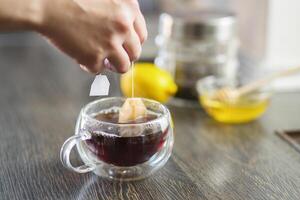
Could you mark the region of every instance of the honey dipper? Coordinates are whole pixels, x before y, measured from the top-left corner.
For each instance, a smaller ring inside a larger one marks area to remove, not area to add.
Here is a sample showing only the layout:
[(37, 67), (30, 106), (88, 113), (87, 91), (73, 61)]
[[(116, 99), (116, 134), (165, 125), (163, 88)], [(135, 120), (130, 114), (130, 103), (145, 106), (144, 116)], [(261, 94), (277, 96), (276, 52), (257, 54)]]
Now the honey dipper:
[(295, 74), (299, 72), (300, 72), (300, 65), (296, 67), (291, 68), (278, 72), (274, 73), (262, 79), (257, 80), (236, 89), (227, 87), (222, 88), (216, 91), (214, 95), (214, 98), (221, 101), (226, 101), (233, 102), (242, 96), (243, 96), (261, 88), (266, 85), (270, 83), (276, 79), (287, 76)]

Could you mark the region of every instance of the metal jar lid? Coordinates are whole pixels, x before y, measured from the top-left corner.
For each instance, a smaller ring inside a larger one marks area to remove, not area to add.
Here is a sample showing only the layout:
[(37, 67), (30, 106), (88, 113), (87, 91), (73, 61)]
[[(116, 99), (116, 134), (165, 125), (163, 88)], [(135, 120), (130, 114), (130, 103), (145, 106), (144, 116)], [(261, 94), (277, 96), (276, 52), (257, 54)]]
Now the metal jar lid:
[(213, 40), (222, 41), (230, 39), (236, 37), (237, 33), (236, 28), (236, 18), (234, 14), (228, 12), (218, 11), (187, 11), (180, 11), (169, 13), (165, 13), (161, 14), (159, 22), (159, 38), (166, 40), (186, 41), (203, 40)]

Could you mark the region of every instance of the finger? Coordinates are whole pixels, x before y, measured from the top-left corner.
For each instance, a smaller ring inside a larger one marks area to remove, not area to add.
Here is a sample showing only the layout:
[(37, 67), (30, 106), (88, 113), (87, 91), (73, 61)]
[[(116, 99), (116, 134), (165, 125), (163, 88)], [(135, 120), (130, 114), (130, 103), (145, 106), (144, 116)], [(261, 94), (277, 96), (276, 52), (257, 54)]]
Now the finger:
[(132, 61), (136, 60), (140, 57), (141, 51), (141, 45), (139, 37), (135, 31), (133, 29), (133, 27), (128, 36), (125, 40), (123, 46), (129, 57), (131, 62)]
[(110, 62), (107, 58), (104, 60), (104, 65), (107, 70), (108, 68), (108, 70), (113, 72), (117, 72), (116, 67), (112, 64)]
[(148, 33), (145, 20), (144, 17), (140, 11), (136, 18), (134, 22), (134, 26), (135, 30), (139, 37), (140, 41), (141, 45), (142, 44), (147, 40), (148, 34)]
[(85, 71), (89, 73), (94, 73), (92, 72), (84, 65), (79, 64), (80, 68)]
[(140, 39), (140, 43), (142, 44), (147, 39), (148, 35), (145, 19), (142, 13), (141, 12), (139, 4), (137, 0), (126, 0), (129, 6), (130, 6), (132, 11), (130, 12), (134, 13), (134, 26), (135, 30), (137, 33)]
[(127, 72), (130, 66), (130, 60), (128, 55), (124, 48), (121, 45), (118, 49), (117, 47), (114, 51), (111, 51), (108, 57), (109, 62), (114, 66), (119, 73), (123, 73)]
[(86, 71), (93, 74), (100, 74), (104, 69), (104, 54), (93, 54), (95, 55), (88, 56), (84, 56), (84, 59), (81, 59), (81, 62), (79, 62), (81, 68)]
[(80, 63), (80, 68), (85, 71), (92, 74), (98, 75), (99, 74), (103, 71), (103, 67), (99, 67), (95, 68), (93, 66), (93, 68), (85, 66), (86, 65), (81, 65)]

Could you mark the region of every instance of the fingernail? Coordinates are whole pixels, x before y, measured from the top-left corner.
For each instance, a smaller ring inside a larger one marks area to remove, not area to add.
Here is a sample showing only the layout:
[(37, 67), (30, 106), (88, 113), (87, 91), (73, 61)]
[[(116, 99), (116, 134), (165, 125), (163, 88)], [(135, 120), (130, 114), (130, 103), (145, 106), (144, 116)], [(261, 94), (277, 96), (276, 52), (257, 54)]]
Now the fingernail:
[(108, 59), (104, 59), (104, 64), (105, 68), (111, 71), (116, 72), (117, 72), (116, 67), (110, 63)]

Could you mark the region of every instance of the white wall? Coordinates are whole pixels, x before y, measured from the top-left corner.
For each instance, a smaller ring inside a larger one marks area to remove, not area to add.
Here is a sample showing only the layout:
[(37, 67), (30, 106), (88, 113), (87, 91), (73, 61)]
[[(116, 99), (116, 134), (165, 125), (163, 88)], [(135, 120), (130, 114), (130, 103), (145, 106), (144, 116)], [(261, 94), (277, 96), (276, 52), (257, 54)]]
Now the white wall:
[(284, 65), (300, 65), (300, 0), (270, 0), (269, 3), (268, 27), (267, 38), (266, 58), (266, 62), (277, 66)]
[(239, 29), (239, 33), (241, 41), (241, 49), (243, 53), (252, 59), (256, 61), (260, 61), (264, 59), (265, 55), (266, 45), (266, 33), (267, 29), (266, 25), (268, 5), (268, 0), (231, 0), (231, 4), (232, 8), (236, 13), (238, 18)]

